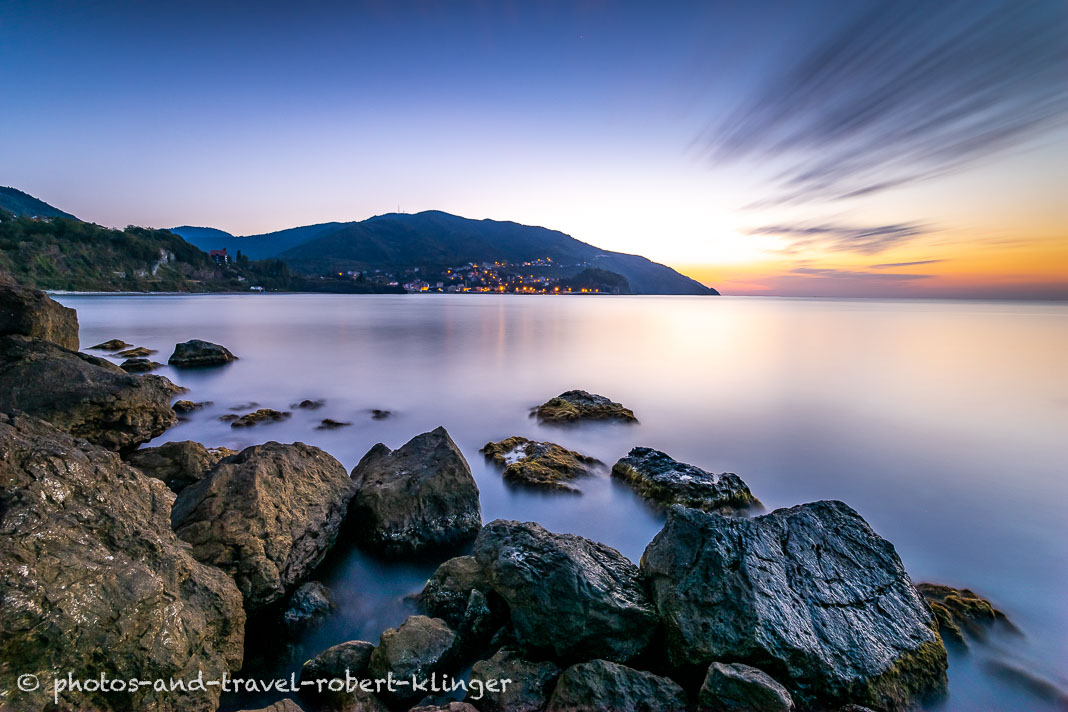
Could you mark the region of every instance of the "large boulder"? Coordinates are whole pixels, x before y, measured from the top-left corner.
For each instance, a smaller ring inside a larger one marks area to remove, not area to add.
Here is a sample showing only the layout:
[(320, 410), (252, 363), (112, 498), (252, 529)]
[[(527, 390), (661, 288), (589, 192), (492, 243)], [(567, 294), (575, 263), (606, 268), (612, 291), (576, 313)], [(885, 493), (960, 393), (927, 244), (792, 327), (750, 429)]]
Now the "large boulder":
[(681, 687), (670, 679), (630, 668), (610, 661), (599, 659), (571, 666), (564, 671), (556, 685), (547, 707), (547, 712), (683, 712), (687, 709), (686, 695)]
[(225, 364), (238, 358), (226, 348), (220, 345), (198, 339), (194, 339), (176, 345), (174, 351), (167, 361), (170, 365), (182, 368), (193, 368)]
[(465, 457), (442, 426), (417, 436), (394, 452), (379, 442), (364, 456), (353, 471), (352, 478), (358, 489), (352, 503), (350, 518), (362, 542), (371, 548), (390, 554), (407, 554), (455, 545), (474, 538), (481, 527), (481, 514), (478, 489)]
[(109, 449), (128, 450), (159, 435), (178, 421), (170, 405), (170, 398), (177, 386), (161, 376), (134, 376), (106, 360), (70, 350), (49, 342), (14, 335), (0, 337), (0, 412), (20, 411), (39, 417), (72, 434)]
[(660, 451), (645, 447), (635, 447), (612, 467), (612, 475), (624, 481), (644, 497), (662, 505), (680, 504), (684, 506), (723, 513), (742, 512), (761, 505), (745, 483), (734, 473), (712, 473), (692, 465), (679, 462)]
[(0, 285), (0, 335), (15, 334), (51, 342), (76, 352), (79, 347), (79, 328), (76, 311), (58, 304), (42, 291), (14, 285)]
[(824, 501), (783, 509), (752, 519), (728, 517), (677, 506), (670, 509), (665, 527), (648, 546), (640, 563), (664, 625), (666, 653), (669, 663), (681, 668), (725, 660), (747, 663), (771, 673), (790, 690), (802, 707), (855, 702), (882, 710), (905, 710), (921, 700), (945, 693), (947, 659), (928, 607), (911, 583), (892, 545), (878, 536), (856, 512), (841, 502)]
[(638, 422), (632, 410), (604, 396), (581, 390), (571, 390), (552, 398), (534, 409), (532, 414), (543, 422), (561, 424), (571, 423), (583, 420), (602, 420), (628, 422)]
[(551, 533), (536, 523), (495, 520), (483, 529), (474, 545), (474, 555), (496, 593), (508, 604), (515, 635), (519, 644), (532, 651), (549, 653), (566, 661), (602, 658), (623, 662), (635, 657), (645, 649), (656, 628), (656, 612), (646, 593), (638, 568), (615, 549), (576, 535)]
[(480, 450), (487, 458), (504, 469), (502, 475), (507, 482), (537, 488), (558, 490), (576, 493), (580, 491), (568, 481), (593, 473), (593, 467), (599, 463), (598, 459), (564, 448), (556, 443), (533, 441), (517, 435), (501, 441), (488, 443)]
[(396, 685), (394, 691), (382, 693), (396, 702), (413, 703), (429, 694), (428, 690), (415, 688), (427, 682), (433, 673), (440, 673), (450, 669), (457, 663), (458, 637), (445, 622), (439, 619), (418, 615), (409, 617), (400, 627), (387, 629), (381, 636), (379, 644), (371, 654), (366, 675), (372, 679), (386, 679), (390, 676), (397, 680), (406, 681), (407, 685)]
[[(245, 617), (239, 592), (229, 576), (194, 559), (170, 529), (169, 513), (175, 496), (161, 483), (124, 464), (116, 454), (73, 437), (34, 417), (0, 415), (0, 598), (0, 689), (6, 694), (0, 708), (23, 711), (52, 709), (51, 678), (69, 673), (76, 679), (98, 678), (104, 672), (110, 679), (195, 679), (200, 671), (208, 681), (241, 666)], [(59, 708), (106, 710), (215, 710), (219, 695), (218, 686), (178, 695), (141, 688), (133, 692), (104, 694), (61, 692)], [(16, 692), (17, 676), (35, 674), (42, 683), (38, 692)]]
[(793, 712), (794, 704), (788, 691), (771, 677), (759, 669), (737, 663), (730, 664), (712, 663), (708, 670), (698, 696), (697, 712)]
[(178, 536), (192, 545), (193, 555), (201, 561), (219, 567), (233, 576), (244, 597), (247, 610), (257, 610), (277, 601), (303, 580), (319, 564), (334, 543), (354, 488), (343, 466), (326, 452), (302, 443), (285, 444), (269, 441), (220, 460), (206, 477), (180, 491), (170, 519)]
[[(483, 712), (543, 712), (556, 681), (562, 672), (552, 661), (535, 662), (526, 660), (510, 649), (506, 647), (500, 649), (490, 658), (476, 662), (472, 668), (468, 695), (466, 699)], [(506, 686), (499, 683), (504, 680), (510, 681)]]
[(125, 456), (126, 461), (146, 474), (162, 481), (175, 493), (206, 476), (212, 467), (225, 457), (236, 454), (236, 451), (225, 448), (208, 448), (196, 441), (173, 441), (159, 446), (135, 450)]

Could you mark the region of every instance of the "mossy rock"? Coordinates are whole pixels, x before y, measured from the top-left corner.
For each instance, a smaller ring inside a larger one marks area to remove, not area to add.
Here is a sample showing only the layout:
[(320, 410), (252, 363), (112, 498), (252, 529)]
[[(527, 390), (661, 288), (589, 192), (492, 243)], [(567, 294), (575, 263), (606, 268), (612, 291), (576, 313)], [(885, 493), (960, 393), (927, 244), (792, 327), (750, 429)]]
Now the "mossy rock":
[(290, 412), (286, 411), (279, 411), (267, 408), (262, 408), (255, 411), (236, 417), (229, 415), (222, 416), (220, 419), (231, 423), (231, 427), (249, 427), (260, 423), (280, 421), (290, 417)]
[(572, 423), (582, 420), (601, 420), (627, 422), (638, 422), (632, 410), (604, 396), (580, 390), (571, 390), (551, 399), (534, 409), (532, 413), (542, 422), (551, 423)]
[(601, 464), (598, 459), (564, 448), (556, 443), (533, 441), (517, 435), (498, 442), (489, 442), (480, 450), (487, 458), (504, 469), (502, 475), (506, 481), (527, 486), (579, 493), (578, 489), (567, 482), (579, 477), (591, 474), (596, 465)]
[(921, 583), (915, 586), (927, 602), (935, 617), (940, 633), (944, 640), (965, 648), (968, 646), (967, 637), (982, 641), (987, 639), (990, 630), (997, 625), (1002, 626), (1005, 630), (1018, 633), (1018, 629), (1008, 619), (1004, 613), (993, 606), (989, 601), (967, 588), (957, 589), (943, 585), (928, 583)]

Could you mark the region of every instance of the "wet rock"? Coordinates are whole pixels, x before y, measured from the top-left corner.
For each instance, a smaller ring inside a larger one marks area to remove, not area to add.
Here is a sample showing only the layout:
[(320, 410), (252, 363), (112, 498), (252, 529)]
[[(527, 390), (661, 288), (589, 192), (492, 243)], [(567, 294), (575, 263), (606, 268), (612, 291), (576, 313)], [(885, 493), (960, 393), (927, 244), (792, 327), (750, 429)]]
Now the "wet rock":
[(143, 448), (129, 453), (125, 458), (127, 462), (149, 476), (163, 481), (173, 492), (177, 493), (190, 484), (203, 478), (215, 464), (225, 457), (236, 454), (236, 451), (225, 448), (207, 448), (198, 442), (190, 441), (174, 441), (157, 447)]
[(304, 712), (303, 708), (298, 705), (292, 698), (286, 698), (271, 704), (266, 707), (255, 710), (244, 710), (239, 712)]
[(127, 358), (141, 358), (146, 357), (157, 351), (142, 347), (135, 347), (119, 351), (116, 356)]
[(388, 410), (378, 409), (372, 409), (370, 411), (372, 419), (379, 420), (389, 418), (392, 414), (392, 412)]
[(351, 508), (350, 517), (363, 543), (379, 551), (395, 554), (411, 553), (455, 545), (472, 539), (482, 526), (478, 489), (467, 462), (445, 429), (440, 427), (433, 431), (419, 435), (394, 452), (379, 442), (364, 456), (353, 471), (352, 478), (358, 489)]
[(291, 414), (287, 411), (280, 411), (263, 408), (240, 416), (226, 415), (220, 417), (219, 419), (230, 423), (232, 427), (250, 427), (254, 425), (266, 422), (275, 422), (287, 419)]
[[(426, 680), (432, 673), (450, 670), (455, 663), (458, 639), (456, 634), (443, 620), (416, 615), (409, 617), (400, 627), (387, 629), (382, 635), (379, 643), (370, 656), (367, 674), (372, 679), (384, 679), (391, 674), (395, 678), (405, 680)], [(398, 686), (395, 693), (386, 696), (398, 702), (411, 704), (425, 696), (427, 692), (413, 689), (409, 686)]]
[(291, 404), (290, 408), (297, 409), (304, 409), (315, 410), (321, 408), (325, 403), (325, 401), (320, 399), (318, 400), (305, 399), (299, 402)]
[(120, 366), (121, 369), (129, 373), (144, 373), (152, 371), (163, 365), (145, 358), (127, 358)]
[(551, 399), (534, 409), (533, 413), (539, 420), (549, 423), (569, 423), (581, 420), (613, 420), (627, 422), (638, 422), (633, 411), (603, 396), (580, 390), (571, 390)]
[(614, 549), (576, 535), (550, 533), (538, 524), (496, 520), (482, 530), (474, 544), (474, 556), (496, 593), (508, 604), (517, 641), (528, 650), (548, 653), (565, 661), (601, 658), (624, 662), (636, 656), (645, 649), (656, 627), (656, 613), (647, 595), (637, 567)]
[(90, 347), (88, 348), (92, 349), (113, 351), (117, 351), (132, 347), (132, 345), (119, 339), (112, 339)]
[(987, 640), (989, 630), (997, 624), (1004, 626), (1006, 630), (1018, 632), (1016, 628), (1010, 623), (1004, 613), (994, 607), (987, 599), (983, 598), (969, 589), (956, 589), (942, 585), (927, 583), (921, 583), (915, 586), (927, 602), (935, 616), (938, 629), (943, 639), (967, 648), (966, 635), (981, 641)]
[(39, 417), (72, 434), (109, 449), (118, 450), (130, 449), (161, 434), (178, 420), (169, 404), (175, 385), (161, 376), (137, 376), (127, 373), (107, 360), (69, 350), (55, 344), (22, 336), (0, 336), (0, 412), (20, 411)]
[(246, 609), (254, 612), (280, 599), (310, 574), (333, 544), (354, 488), (341, 463), (322, 450), (300, 443), (286, 444), (267, 442), (222, 459), (206, 477), (180, 491), (170, 519), (179, 537), (191, 544), (196, 559), (217, 566), (233, 576), (244, 597)]
[[(0, 561), (0, 690), (6, 691), (3, 708), (15, 710), (51, 709), (52, 692), (24, 694), (16, 691), (15, 676), (34, 673), (44, 682), (60, 672), (81, 679), (98, 677), (103, 670), (113, 679), (195, 678), (202, 669), (205, 679), (214, 679), (241, 666), (245, 615), (238, 590), (231, 579), (217, 569), (198, 563), (171, 530), (168, 515), (175, 496), (161, 483), (124, 464), (116, 454), (73, 437), (36, 418), (0, 416)], [(131, 694), (62, 693), (59, 708), (105, 710), (150, 709), (162, 711), (216, 709), (219, 688), (174, 695), (142, 688)]]
[(0, 285), (0, 335), (19, 335), (51, 342), (76, 352), (79, 347), (79, 329), (76, 311), (61, 305), (53, 300), (43, 291), (14, 285)]
[(687, 705), (686, 696), (681, 687), (670, 679), (634, 669), (606, 660), (595, 660), (569, 667), (560, 676), (547, 707), (547, 712), (603, 712), (607, 710), (614, 712), (685, 712)]
[(221, 365), (237, 359), (229, 350), (220, 345), (198, 339), (194, 339), (189, 341), (177, 344), (174, 351), (168, 360), (169, 364), (176, 367), (188, 368)]
[(634, 447), (628, 455), (616, 462), (612, 469), (612, 475), (628, 484), (643, 497), (662, 505), (678, 504), (707, 511), (715, 511), (726, 514), (744, 511), (761, 506), (744, 482), (734, 473), (715, 474), (689, 464), (678, 462), (663, 452), (645, 447)]
[(366, 674), (371, 654), (375, 646), (366, 641), (349, 641), (329, 648), (305, 663), (302, 668), (300, 677), (302, 692), (318, 702), (321, 709), (336, 710), (352, 710), (356, 712), (385, 709), (382, 703), (364, 690), (347, 691), (336, 682), (332, 683), (335, 689), (330, 690), (331, 680), (346, 683), (352, 680), (363, 680), (367, 678)]
[(321, 430), (332, 430), (351, 425), (350, 422), (339, 421), (328, 418), (322, 420), (316, 429)]
[[(554, 685), (562, 670), (552, 662), (530, 662), (509, 648), (502, 648), (488, 659), (477, 662), (473, 665), (470, 680), (472, 684), (466, 699), (483, 712), (540, 712), (545, 709)], [(511, 680), (508, 685), (502, 686), (491, 681)], [(477, 689), (473, 684), (477, 682), (481, 684)]]
[(184, 400), (179, 400), (172, 404), (172, 409), (177, 413), (182, 415), (187, 414), (200, 409), (214, 405), (213, 401), (192, 402), (194, 401)]
[(517, 435), (498, 442), (487, 443), (481, 451), (486, 457), (504, 469), (502, 476), (508, 482), (535, 487), (573, 492), (580, 492), (568, 480), (591, 474), (593, 466), (599, 463), (597, 459), (562, 447), (556, 443), (532, 441)]
[(490, 582), (473, 556), (460, 556), (448, 560), (441, 564), (429, 580), (419, 596), (420, 603), (430, 616), (444, 619), (450, 626), (459, 627), (467, 608), (471, 592), (476, 590), (484, 594), (493, 590)]
[(665, 526), (647, 548), (640, 562), (664, 626), (667, 661), (680, 668), (728, 659), (771, 669), (803, 708), (855, 702), (884, 710), (906, 710), (925, 699), (944, 694), (946, 687), (946, 652), (927, 606), (912, 585), (892, 545), (879, 537), (855, 511), (840, 502), (824, 501), (783, 509), (752, 519), (734, 518), (677, 506), (670, 509)]
[(291, 594), (288, 607), (283, 615), (283, 622), (291, 628), (306, 628), (319, 624), (335, 609), (335, 605), (332, 593), (329, 588), (317, 581), (309, 581), (302, 584)]
[(791, 712), (794, 708), (794, 703), (788, 691), (771, 677), (759, 669), (738, 663), (731, 664), (711, 663), (698, 696), (697, 712)]
[(467, 702), (451, 701), (446, 703), (438, 705), (423, 705), (411, 708), (408, 712), (478, 712), (477, 708)]

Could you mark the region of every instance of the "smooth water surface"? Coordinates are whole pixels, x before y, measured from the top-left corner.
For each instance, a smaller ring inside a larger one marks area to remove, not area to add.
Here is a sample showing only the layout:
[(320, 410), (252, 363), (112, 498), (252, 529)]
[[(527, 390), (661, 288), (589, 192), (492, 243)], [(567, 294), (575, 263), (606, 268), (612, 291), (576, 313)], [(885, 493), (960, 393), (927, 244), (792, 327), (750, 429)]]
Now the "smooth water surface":
[[(60, 296), (58, 300), (78, 309), (83, 348), (114, 337), (159, 350), (154, 359), (165, 362), (175, 343), (196, 337), (227, 345), (241, 360), (219, 369), (157, 371), (191, 389), (188, 399), (215, 401), (152, 443), (189, 439), (234, 449), (269, 440), (320, 445), (350, 469), (376, 441), (396, 448), (418, 433), (444, 424), (469, 460), (480, 488), (484, 519), (534, 520), (557, 532), (574, 532), (612, 545), (635, 562), (662, 524), (662, 516), (605, 474), (582, 482), (582, 497), (508, 489), (477, 451), (485, 442), (515, 435), (552, 440), (612, 463), (635, 445), (651, 446), (709, 470), (737, 472), (770, 509), (821, 499), (843, 499), (896, 547), (913, 579), (972, 587), (1007, 612), (1026, 635), (951, 658), (950, 695), (944, 710), (1054, 710), (1040, 695), (984, 671), (987, 658), (1007, 659), (1066, 688), (1068, 664), (1068, 543), (1068, 305), (1031, 303), (670, 297), (528, 297), (481, 295), (354, 296), (328, 295)], [(383, 562), (351, 549), (335, 555), (321, 574), (341, 604), (333, 619), (259, 665), (286, 672), (328, 645), (356, 638), (376, 642), (382, 629), (400, 623), (411, 609), (403, 597), (420, 590), (434, 562)], [(541, 426), (528, 417), (529, 408), (572, 387), (604, 394), (634, 409), (640, 425), (594, 424), (565, 429)], [(305, 398), (327, 400), (319, 411), (294, 410), (289, 421), (235, 430), (217, 417), (250, 402), (282, 410)], [(314, 429), (327, 416), (353, 425), (332, 432)], [(253, 631), (249, 639), (281, 640), (278, 631)], [(371, 408), (393, 410), (391, 419), (373, 420)]]

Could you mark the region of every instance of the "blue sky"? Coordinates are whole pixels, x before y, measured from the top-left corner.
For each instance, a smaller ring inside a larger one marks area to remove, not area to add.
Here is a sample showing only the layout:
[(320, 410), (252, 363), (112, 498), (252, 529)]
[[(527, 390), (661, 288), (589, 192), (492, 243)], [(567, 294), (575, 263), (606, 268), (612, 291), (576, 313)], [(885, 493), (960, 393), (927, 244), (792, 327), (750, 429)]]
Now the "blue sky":
[[(545, 225), (606, 248), (646, 254), (733, 293), (810, 293), (1053, 296), (1068, 288), (1047, 265), (1064, 257), (1068, 142), (1063, 124), (1065, 45), (1032, 28), (1067, 28), (1063, 2), (971, 3), (949, 0), (936, 12), (923, 3), (557, 3), (14, 3), (0, 3), (0, 184), (16, 186), (81, 217), (108, 225), (210, 225), (241, 234), (389, 212), (431, 209)], [(841, 199), (850, 189), (871, 187), (873, 179), (903, 182), (870, 195)], [(924, 261), (922, 277), (870, 266)], [(872, 253), (872, 234), (885, 229), (891, 240)], [(909, 69), (926, 52), (940, 60)], [(816, 168), (819, 184), (796, 181)], [(932, 128), (922, 120), (949, 107)], [(1021, 239), (1027, 247), (994, 248)]]

